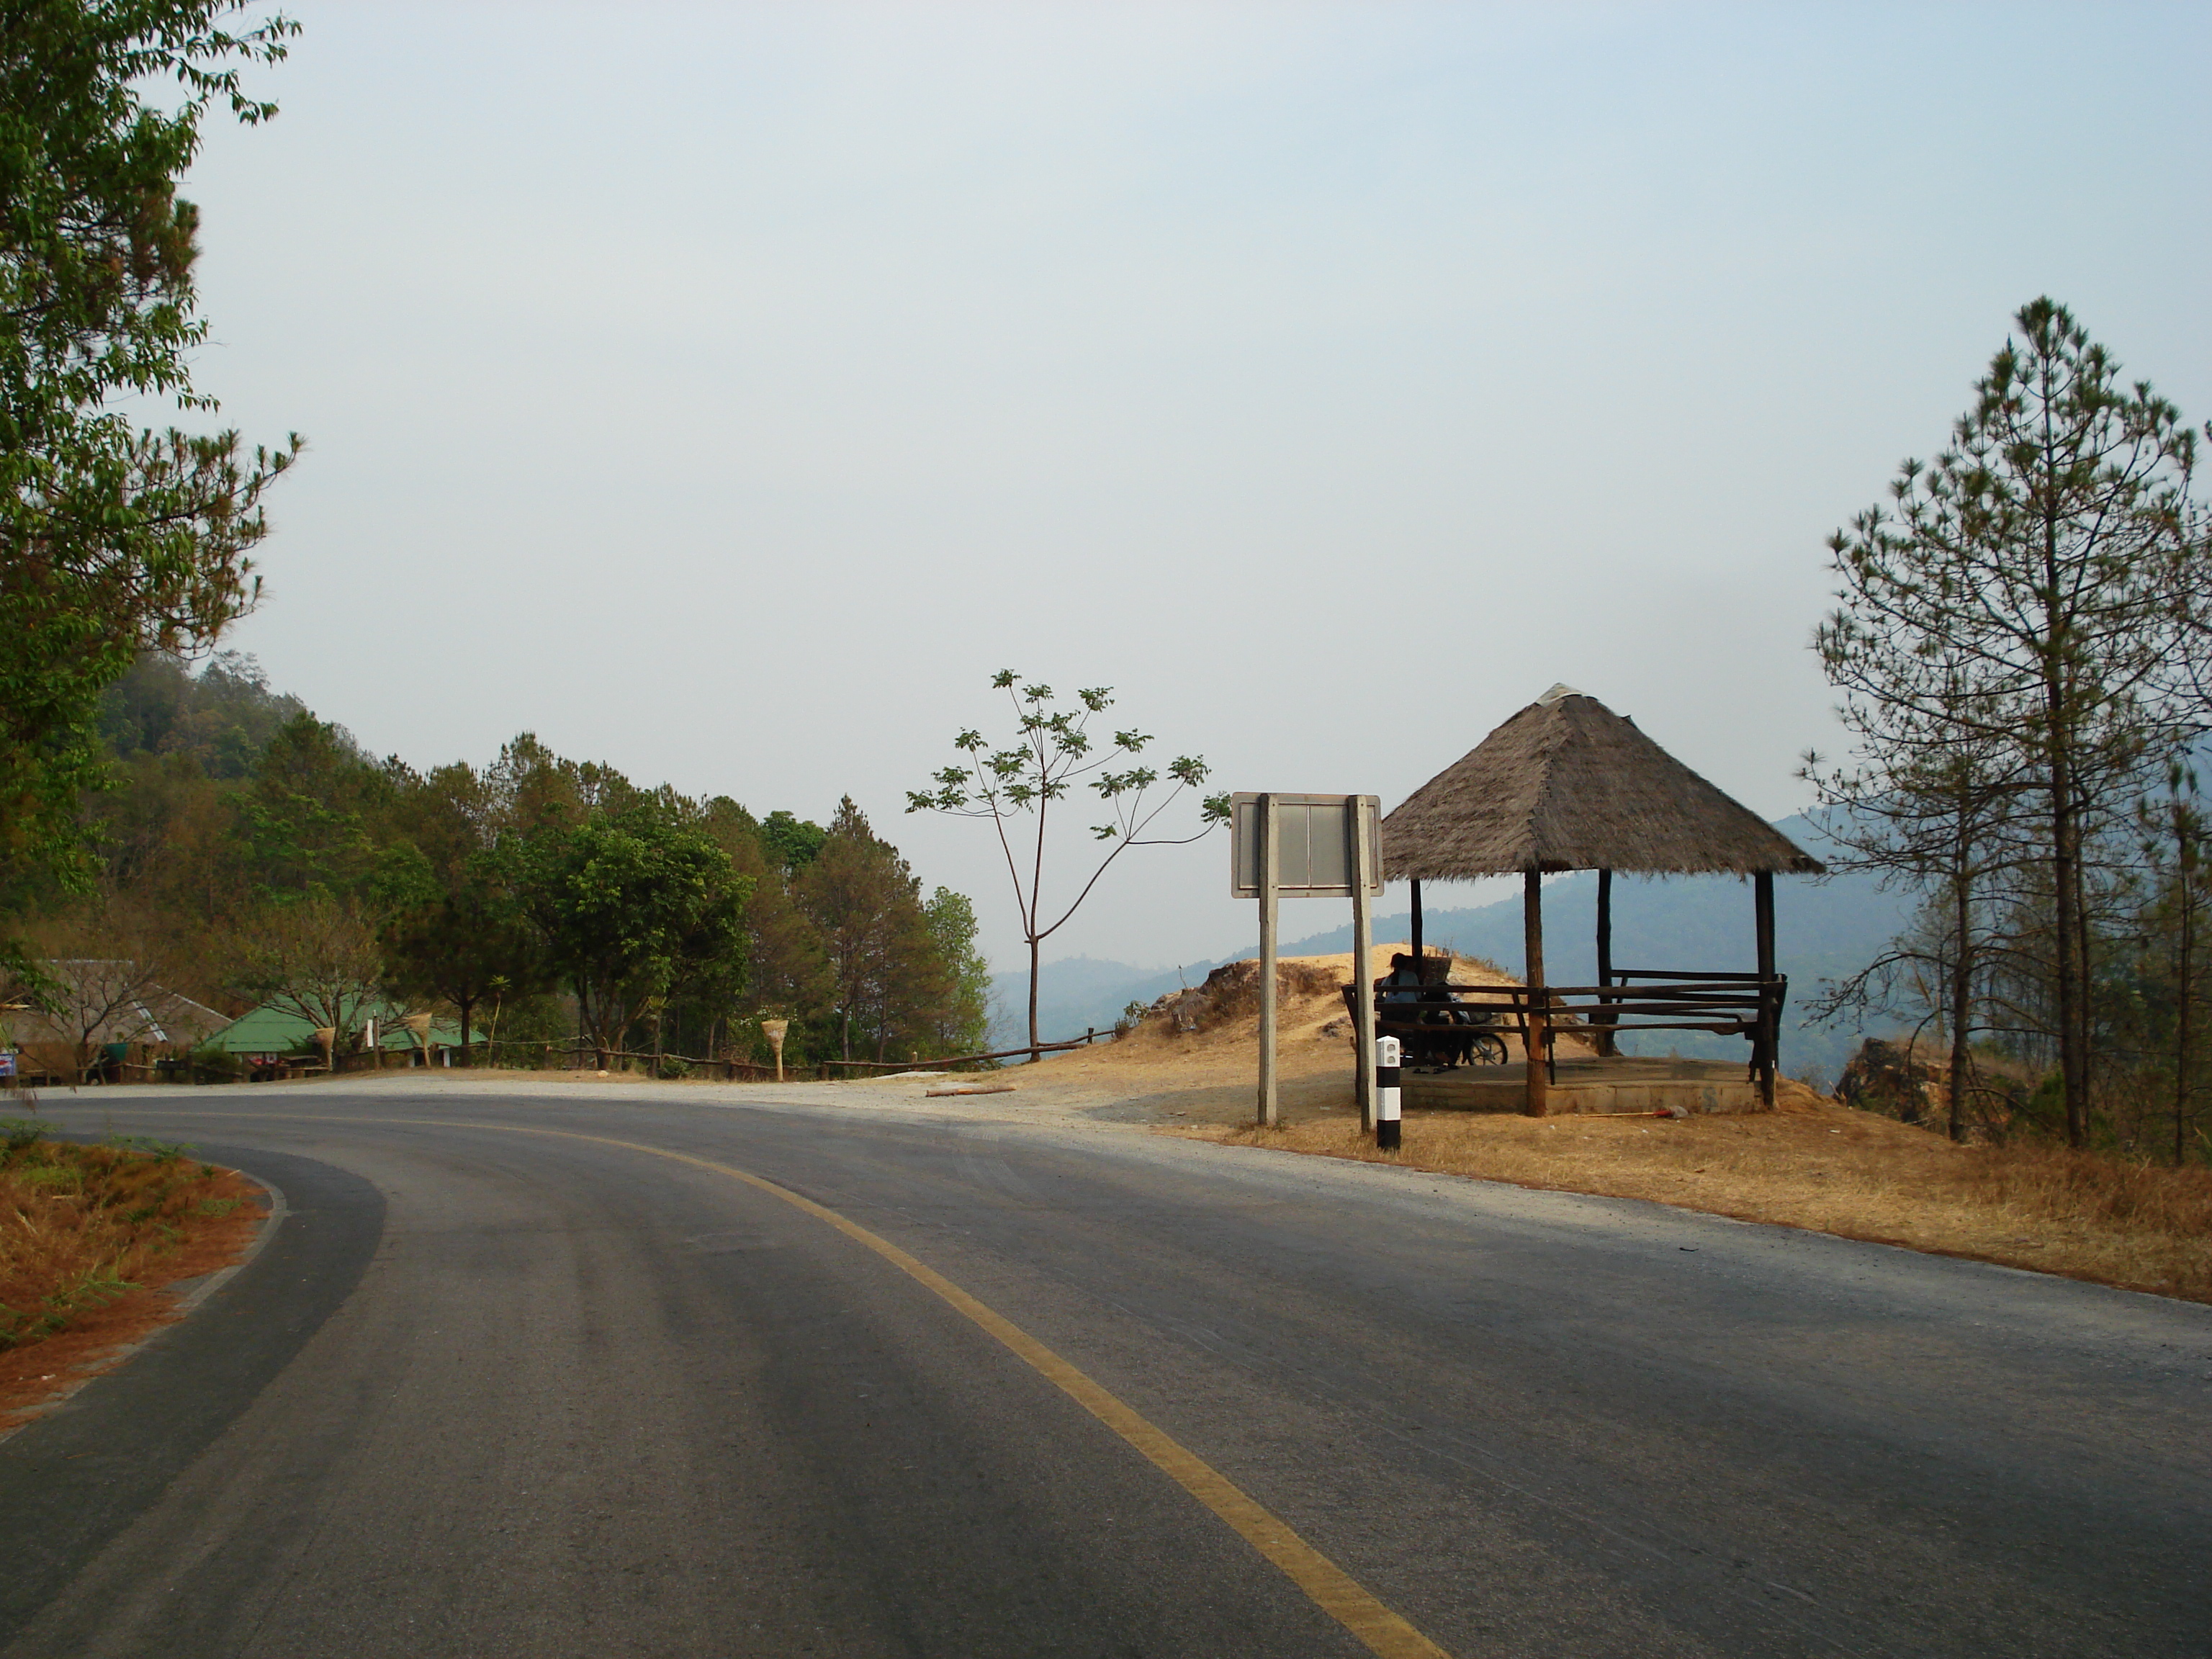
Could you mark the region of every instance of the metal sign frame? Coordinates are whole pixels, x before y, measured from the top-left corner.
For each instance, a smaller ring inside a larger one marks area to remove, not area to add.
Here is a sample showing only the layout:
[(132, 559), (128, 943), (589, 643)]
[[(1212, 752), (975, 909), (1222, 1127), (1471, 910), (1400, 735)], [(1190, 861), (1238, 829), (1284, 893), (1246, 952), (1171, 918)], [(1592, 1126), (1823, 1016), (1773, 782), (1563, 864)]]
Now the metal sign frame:
[[(1284, 897), (1351, 897), (1353, 890), (1352, 874), (1358, 861), (1352, 810), (1357, 802), (1366, 822), (1367, 871), (1366, 897), (1380, 897), (1383, 889), (1379, 831), (1379, 799), (1373, 796), (1270, 793), (1277, 824), (1277, 890)], [(1260, 793), (1241, 792), (1231, 796), (1232, 894), (1239, 898), (1260, 897)]]

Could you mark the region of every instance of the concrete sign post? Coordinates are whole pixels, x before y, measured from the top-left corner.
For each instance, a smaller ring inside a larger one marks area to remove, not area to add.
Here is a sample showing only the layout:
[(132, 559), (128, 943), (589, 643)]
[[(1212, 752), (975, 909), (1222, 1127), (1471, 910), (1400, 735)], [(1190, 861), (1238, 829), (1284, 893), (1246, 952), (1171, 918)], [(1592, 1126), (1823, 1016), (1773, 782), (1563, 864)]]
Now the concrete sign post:
[[(1350, 889), (1354, 917), (1351, 972), (1356, 987), (1354, 1018), (1356, 1054), (1355, 1096), (1363, 1134), (1375, 1130), (1377, 1120), (1376, 1068), (1377, 1058), (1373, 988), (1370, 895), (1364, 883), (1354, 882)], [(1381, 893), (1379, 836), (1376, 810), (1380, 805), (1369, 797), (1353, 814), (1353, 869), (1376, 872), (1375, 894)]]
[(1356, 1090), (1364, 1129), (1372, 1124), (1374, 1048), (1370, 901), (1382, 893), (1379, 799), (1368, 796), (1241, 793), (1232, 796), (1232, 892), (1259, 900), (1261, 916), (1259, 1084), (1256, 1117), (1261, 1126), (1275, 1127), (1279, 1117), (1277, 1073), (1277, 964), (1280, 897), (1349, 897), (1355, 906), (1352, 975), (1355, 987)]
[(1258, 981), (1260, 989), (1258, 1121), (1267, 1127), (1279, 1123), (1277, 1062), (1277, 993), (1280, 872), (1280, 813), (1274, 796), (1262, 793), (1256, 802), (1260, 915), (1260, 955)]

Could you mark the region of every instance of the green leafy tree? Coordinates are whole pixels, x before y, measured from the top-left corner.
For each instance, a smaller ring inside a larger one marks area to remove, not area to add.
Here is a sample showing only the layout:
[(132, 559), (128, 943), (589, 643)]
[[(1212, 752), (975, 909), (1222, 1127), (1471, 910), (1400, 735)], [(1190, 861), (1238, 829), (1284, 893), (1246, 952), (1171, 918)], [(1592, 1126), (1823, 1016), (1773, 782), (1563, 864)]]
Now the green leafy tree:
[(943, 966), (936, 958), (919, 895), (919, 882), (897, 849), (875, 836), (865, 815), (849, 797), (843, 799), (819, 850), (794, 881), (794, 896), (817, 931), (832, 988), (841, 1054), (851, 1059), (856, 1035), (883, 1059), (892, 1040), (910, 1026), (913, 1012), (940, 1000)]
[(1946, 448), (1931, 462), (1907, 461), (1891, 489), (1891, 503), (1869, 509), (1831, 540), (1841, 605), (1821, 626), (1815, 644), (1848, 706), (1880, 708), (1882, 720), (1925, 729), (1954, 750), (1987, 743), (2017, 757), (2016, 772), (2040, 800), (2029, 841), (2046, 874), (2055, 1048), (2069, 1141), (2084, 1145), (2088, 1129), (2094, 953), (2090, 860), (2096, 838), (2121, 823), (2142, 781), (2185, 735), (2189, 671), (2204, 636), (2204, 562), (2191, 494), (2196, 437), (2172, 404), (2120, 376), (2118, 365), (2060, 305), (2040, 298), (2017, 313), (2018, 335), (1996, 353)]
[(266, 902), (242, 927), (237, 953), (236, 987), (248, 1001), (266, 1003), (333, 1032), (332, 1054), (356, 1048), (367, 1019), (386, 1006), (386, 967), (375, 923), (356, 899), (316, 887), (295, 901)]
[(981, 1053), (988, 1044), (990, 981), (988, 963), (976, 946), (978, 926), (972, 902), (966, 895), (939, 885), (924, 908), (924, 919), (945, 980), (944, 993), (927, 1018), (934, 1052), (941, 1055)]
[[(1032, 1056), (1040, 1044), (1037, 1005), (1042, 944), (1071, 920), (1105, 873), (1133, 846), (1188, 844), (1229, 819), (1231, 799), (1224, 793), (1201, 799), (1199, 833), (1179, 837), (1152, 836), (1149, 832), (1182, 793), (1201, 789), (1209, 769), (1199, 756), (1180, 756), (1158, 770), (1140, 759), (1153, 738), (1133, 728), (1116, 732), (1103, 747), (1090, 732), (1090, 722), (1114, 703), (1110, 687), (1088, 688), (1077, 692), (1078, 708), (1056, 708), (1049, 685), (1020, 684), (1014, 671), (1001, 671), (990, 683), (1009, 700), (1014, 730), (1005, 745), (994, 749), (978, 729), (963, 730), (953, 741), (962, 758), (933, 775), (934, 789), (908, 793), (908, 811), (939, 811), (989, 821), (1005, 858), (1029, 955), (1028, 1029)], [(1044, 898), (1045, 871), (1051, 811), (1079, 786), (1092, 792), (1109, 821), (1089, 826), (1093, 838), (1107, 845), (1063, 905)]]
[(787, 810), (774, 811), (761, 823), (757, 835), (775, 861), (785, 872), (794, 873), (811, 865), (822, 851), (829, 833), (813, 822), (799, 819)]
[(744, 908), (751, 884), (733, 872), (727, 854), (706, 834), (673, 823), (655, 807), (640, 806), (568, 827), (549, 825), (501, 852), (522, 908), (544, 943), (546, 963), (573, 990), (586, 1036), (601, 1051), (622, 1048), (625, 1036), (654, 1004), (711, 975), (742, 982)]
[(455, 762), (421, 774), (393, 757), (381, 765), (385, 793), (378, 833), (389, 839), (404, 839), (419, 851), (440, 884), (449, 884), (460, 880), (469, 862), (489, 848), (495, 837), (490, 818), (489, 792), (483, 777), (466, 762)]
[[(744, 836), (730, 844), (733, 869), (754, 881), (745, 917), (748, 985), (752, 1008), (757, 1014), (794, 1020), (787, 1044), (787, 1058), (796, 1064), (842, 1045), (829, 1011), (835, 995), (819, 931), (799, 902), (791, 872), (763, 837)], [(755, 1032), (751, 1046), (757, 1058), (768, 1055), (766, 1042)]]
[(529, 924), (493, 858), (480, 854), (457, 872), (457, 878), (428, 902), (401, 910), (384, 933), (389, 983), (404, 999), (416, 1002), (438, 1001), (452, 1006), (459, 1020), (461, 1048), (465, 1054), (471, 1041), (475, 1011), (487, 998), (533, 995), (549, 983), (540, 936)]
[(308, 712), (296, 697), (273, 693), (258, 661), (249, 654), (222, 650), (203, 664), (196, 674), (184, 659), (167, 653), (147, 652), (101, 696), (97, 729), (116, 758), (125, 762), (148, 757), (190, 757), (204, 776), (220, 781), (248, 778), (280, 728)]
[(505, 745), (497, 759), (483, 773), (480, 812), (489, 840), (509, 834), (529, 835), (548, 825), (575, 826), (594, 814), (618, 814), (647, 802), (650, 797), (615, 769), (599, 763), (570, 761), (555, 753), (532, 733), (524, 732)]
[(379, 866), (379, 844), (372, 828), (389, 811), (392, 793), (388, 780), (341, 728), (303, 714), (282, 726), (264, 751), (248, 789), (239, 798), (240, 830), (259, 886), (272, 894), (297, 894), (318, 886), (341, 892), (353, 891), (369, 880)]
[(275, 107), (244, 95), (241, 66), (280, 59), (295, 26), (280, 15), (235, 33), (222, 24), (246, 9), (236, 0), (21, 0), (0, 15), (0, 853), (81, 887), (88, 878), (76, 799), (102, 775), (94, 723), (101, 691), (128, 672), (140, 651), (202, 647), (255, 602), (248, 551), (267, 532), (261, 496), (299, 447), (246, 452), (235, 431), (204, 435), (142, 428), (120, 404), (132, 396), (165, 398), (203, 413), (216, 406), (191, 384), (188, 356), (207, 337), (192, 284), (198, 216), (175, 185), (198, 149), (203, 117), (218, 101), (248, 125), (269, 118)]

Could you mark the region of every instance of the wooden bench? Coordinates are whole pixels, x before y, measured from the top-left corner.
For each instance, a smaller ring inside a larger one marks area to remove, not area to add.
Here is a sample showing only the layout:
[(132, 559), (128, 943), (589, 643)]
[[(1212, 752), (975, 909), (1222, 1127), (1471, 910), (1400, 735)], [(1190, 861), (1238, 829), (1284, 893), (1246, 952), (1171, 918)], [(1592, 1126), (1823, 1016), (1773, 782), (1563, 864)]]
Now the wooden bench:
[[(1376, 1033), (1400, 1037), (1409, 1063), (1455, 1065), (1457, 1054), (1499, 1064), (1507, 1057), (1502, 1035), (1518, 1036), (1526, 1052), (1532, 1012), (1540, 1013), (1547, 1071), (1556, 1076), (1556, 1042), (1562, 1030), (1610, 1046), (1612, 1037), (1624, 1030), (1687, 1030), (1746, 1037), (1753, 1044), (1749, 1066), (1755, 1074), (1770, 1060), (1787, 991), (1786, 976), (1763, 981), (1755, 974), (1615, 969), (1599, 987), (1547, 986), (1532, 994), (1528, 988), (1511, 985), (1456, 986), (1426, 981), (1419, 988), (1376, 982)], [(1410, 1007), (1473, 1012), (1480, 1018), (1472, 1023), (1437, 1023), (1389, 1012)], [(1357, 1018), (1356, 986), (1340, 987), (1347, 1007)], [(1421, 999), (1418, 1004), (1387, 1003), (1384, 997), (1409, 993)]]

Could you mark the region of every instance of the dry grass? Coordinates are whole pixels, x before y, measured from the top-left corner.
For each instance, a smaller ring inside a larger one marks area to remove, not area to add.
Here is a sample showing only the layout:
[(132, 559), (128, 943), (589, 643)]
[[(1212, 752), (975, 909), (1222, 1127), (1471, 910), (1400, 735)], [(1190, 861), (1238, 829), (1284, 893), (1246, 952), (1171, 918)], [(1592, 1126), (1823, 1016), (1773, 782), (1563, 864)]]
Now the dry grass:
[(42, 1139), (34, 1126), (8, 1121), (0, 1150), (0, 1427), (33, 1400), (80, 1374), (84, 1363), (172, 1317), (164, 1286), (212, 1271), (234, 1259), (250, 1240), (260, 1216), (259, 1188), (234, 1172), (187, 1158), (181, 1149), (141, 1143), (88, 1146)]
[(1656, 1200), (1720, 1214), (1992, 1261), (2156, 1293), (2212, 1303), (2212, 1171), (2142, 1166), (2057, 1148), (1955, 1147), (1937, 1134), (1837, 1105), (1802, 1091), (1776, 1114), (1666, 1119), (1528, 1118), (1457, 1113), (1408, 1113), (1401, 1153), (1378, 1153), (1351, 1120), (1332, 1115), (1270, 1130), (1197, 1126), (1180, 1132), (1218, 1141), (1385, 1162), (1540, 1188)]
[[(1241, 1007), (1224, 1006), (1198, 1030), (1185, 1032), (1150, 1019), (1129, 1040), (1018, 1071), (1024, 1091), (1076, 1103), (1128, 1101), (1134, 1120), (1208, 1140), (1385, 1162), (1540, 1188), (1656, 1200), (1698, 1210), (1990, 1261), (2212, 1303), (2212, 1171), (2149, 1167), (2048, 1147), (1956, 1147), (1937, 1133), (1843, 1106), (1786, 1079), (1773, 1114), (1694, 1115), (1686, 1120), (1561, 1115), (1540, 1120), (1492, 1113), (1409, 1111), (1401, 1153), (1379, 1154), (1356, 1124), (1345, 1040), (1328, 1030), (1343, 1010), (1334, 994), (1296, 992), (1282, 1008), (1282, 1128), (1251, 1127), (1257, 1023)], [(1348, 973), (1347, 958), (1301, 958), (1314, 984), (1333, 986)], [(1484, 965), (1462, 962), (1455, 979), (1503, 978)]]

